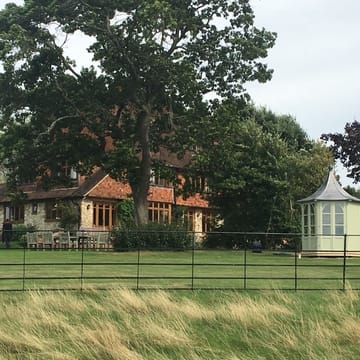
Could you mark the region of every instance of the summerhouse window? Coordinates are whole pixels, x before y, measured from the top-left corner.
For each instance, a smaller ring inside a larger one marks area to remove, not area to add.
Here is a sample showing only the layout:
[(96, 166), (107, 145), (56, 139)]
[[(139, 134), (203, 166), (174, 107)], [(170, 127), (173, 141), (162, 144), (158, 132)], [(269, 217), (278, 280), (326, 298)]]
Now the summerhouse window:
[(304, 222), (304, 235), (306, 236), (315, 234), (315, 205), (313, 204), (306, 204), (304, 207), (304, 214), (303, 218)]
[(322, 234), (325, 235), (331, 235), (332, 231), (331, 230), (331, 206), (330, 204), (326, 204), (322, 206)]
[(338, 203), (332, 204), (331, 203), (322, 205), (322, 235), (333, 235), (340, 236), (344, 235), (344, 206)]
[(344, 233), (344, 211), (343, 206), (339, 204), (335, 204), (335, 235), (343, 235)]

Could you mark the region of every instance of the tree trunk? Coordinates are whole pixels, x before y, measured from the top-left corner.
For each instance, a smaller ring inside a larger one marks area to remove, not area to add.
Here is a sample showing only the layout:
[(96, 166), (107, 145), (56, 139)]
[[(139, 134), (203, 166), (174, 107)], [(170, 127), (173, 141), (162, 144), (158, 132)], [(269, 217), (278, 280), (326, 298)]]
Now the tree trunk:
[(137, 170), (135, 179), (130, 183), (132, 190), (135, 208), (135, 220), (137, 225), (142, 225), (148, 223), (148, 203), (147, 198), (149, 190), (151, 169), (151, 160), (149, 138), (149, 130), (151, 117), (149, 112), (147, 111), (139, 116), (137, 126), (138, 138), (141, 151), (140, 167)]

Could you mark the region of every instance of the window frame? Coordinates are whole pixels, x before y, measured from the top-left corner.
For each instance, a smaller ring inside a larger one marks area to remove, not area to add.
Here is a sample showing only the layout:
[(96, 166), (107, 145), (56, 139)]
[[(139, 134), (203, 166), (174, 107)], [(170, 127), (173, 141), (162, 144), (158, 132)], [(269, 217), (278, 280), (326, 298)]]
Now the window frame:
[(116, 205), (114, 202), (98, 201), (93, 201), (93, 217), (92, 222), (94, 227), (98, 228), (102, 228), (111, 229), (116, 225), (117, 213), (116, 209)]
[(171, 203), (160, 202), (154, 201), (150, 201), (148, 204), (148, 219), (150, 222), (166, 224), (170, 224), (172, 219), (171, 214), (172, 209), (171, 207)]
[(7, 204), (8, 205), (4, 205), (4, 220), (8, 219), (13, 223), (24, 223), (25, 221), (25, 208), (24, 204), (19, 204), (15, 205)]

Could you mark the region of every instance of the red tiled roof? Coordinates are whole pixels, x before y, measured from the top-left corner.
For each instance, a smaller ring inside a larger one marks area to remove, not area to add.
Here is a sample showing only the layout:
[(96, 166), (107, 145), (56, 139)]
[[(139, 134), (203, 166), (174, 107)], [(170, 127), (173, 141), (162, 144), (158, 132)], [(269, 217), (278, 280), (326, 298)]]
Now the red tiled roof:
[(113, 179), (107, 174), (104, 178), (91, 189), (85, 195), (89, 197), (96, 197), (101, 198), (114, 199), (119, 200), (128, 198), (131, 193), (131, 189), (128, 183), (120, 182)]
[[(68, 198), (81, 198), (85, 196), (92, 198), (97, 198), (117, 200), (127, 199), (131, 194), (131, 189), (128, 183), (117, 181), (113, 179), (102, 170), (99, 170), (84, 180), (81, 186), (69, 188), (59, 188), (46, 191), (42, 190), (37, 184), (27, 184), (20, 188), (25, 194), (28, 200), (65, 199)], [(204, 200), (198, 193), (185, 199), (180, 196), (177, 197), (175, 202), (173, 188), (156, 186), (150, 186), (148, 197), (148, 201), (171, 203), (191, 207), (199, 207), (206, 208), (209, 206), (208, 201)], [(2, 184), (0, 187), (0, 203), (6, 203), (11, 202), (12, 198), (7, 194), (6, 185)]]
[(174, 201), (174, 195), (173, 188), (162, 187), (150, 186), (148, 197), (148, 201), (152, 201), (169, 203), (173, 203)]
[(187, 197), (189, 198), (184, 199), (181, 195), (176, 198), (176, 204), (181, 206), (194, 207), (208, 208), (209, 206), (209, 202), (206, 200), (202, 198), (200, 194), (194, 194), (194, 195)]

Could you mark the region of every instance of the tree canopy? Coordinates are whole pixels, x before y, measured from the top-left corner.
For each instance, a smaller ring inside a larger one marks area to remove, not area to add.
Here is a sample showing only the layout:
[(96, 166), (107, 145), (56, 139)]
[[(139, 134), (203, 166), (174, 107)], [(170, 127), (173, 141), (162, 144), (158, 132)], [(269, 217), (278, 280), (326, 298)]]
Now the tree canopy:
[[(147, 221), (147, 198), (152, 160), (151, 154), (164, 146), (180, 155), (194, 143), (192, 125), (210, 111), (203, 97), (210, 94), (225, 98), (229, 97), (246, 98), (244, 83), (251, 81), (265, 82), (271, 78), (271, 72), (262, 61), (267, 55), (268, 49), (274, 45), (275, 34), (254, 26), (254, 14), (248, 0), (25, 0), (23, 6), (8, 4), (0, 13), (0, 70), (1, 158), (14, 185), (41, 176), (44, 186), (52, 186), (66, 181), (61, 172), (64, 162), (86, 175), (95, 166), (103, 168), (114, 177), (129, 181), (134, 199), (138, 224)], [(94, 43), (87, 50), (91, 54), (95, 65), (78, 70), (74, 60), (64, 55), (67, 37), (79, 32), (91, 37)]]
[(297, 232), (301, 230), (300, 208), (296, 205), (296, 201), (309, 195), (319, 187), (326, 175), (329, 164), (333, 163), (332, 154), (323, 144), (311, 141), (293, 117), (286, 115), (277, 115), (268, 110), (255, 108), (236, 101), (227, 101), (219, 104), (213, 116), (205, 126), (209, 129), (196, 155), (199, 164), (194, 171), (202, 170), (208, 181), (211, 203), (218, 208), (224, 221), (225, 230), (232, 231), (287, 232)]
[(354, 178), (355, 182), (360, 182), (360, 124), (358, 121), (354, 121), (351, 123), (346, 123), (343, 134), (339, 133), (334, 133), (322, 134), (321, 138), (328, 144), (330, 148), (333, 152), (336, 159), (340, 160), (341, 162), (348, 171), (348, 177)]

